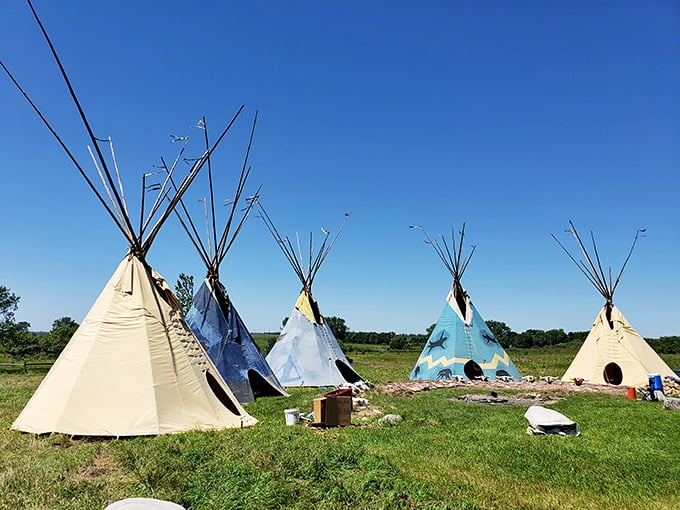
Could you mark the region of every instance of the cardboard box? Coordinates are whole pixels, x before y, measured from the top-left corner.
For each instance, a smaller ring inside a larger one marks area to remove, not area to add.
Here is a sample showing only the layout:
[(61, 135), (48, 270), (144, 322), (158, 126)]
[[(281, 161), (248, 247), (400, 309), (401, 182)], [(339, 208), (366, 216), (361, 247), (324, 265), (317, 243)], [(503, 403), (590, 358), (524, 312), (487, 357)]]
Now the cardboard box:
[(339, 426), (339, 421), (337, 403), (337, 398), (325, 397), (326, 403), (324, 422), (326, 426)]
[(352, 402), (351, 397), (340, 396), (338, 397), (325, 397), (314, 399), (314, 420), (313, 425), (328, 426), (347, 426), (351, 424), (351, 408)]
[(313, 402), (313, 407), (314, 419), (312, 425), (325, 425), (326, 407), (326, 398), (316, 398)]

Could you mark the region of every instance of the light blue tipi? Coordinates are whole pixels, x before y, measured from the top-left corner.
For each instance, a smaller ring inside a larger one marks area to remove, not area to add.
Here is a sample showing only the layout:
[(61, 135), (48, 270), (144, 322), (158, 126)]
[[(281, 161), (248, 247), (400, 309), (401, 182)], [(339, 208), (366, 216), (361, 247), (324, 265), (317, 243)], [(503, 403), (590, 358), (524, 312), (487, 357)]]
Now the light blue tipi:
[(329, 231), (322, 229), (325, 238), (315, 254), (312, 243), (312, 236), (310, 232), (308, 259), (303, 256), (298, 238), (296, 251), (288, 237), (282, 238), (263, 206), (259, 204), (261, 217), (302, 284), (302, 289), (279, 337), (266, 358), (278, 380), (286, 387), (313, 387), (338, 386), (347, 383), (355, 384), (364, 379), (352, 368), (349, 360), (344, 354), (328, 323), (320, 312), (319, 306), (312, 294), (312, 284), (317, 273), (328, 255), (351, 213), (345, 213), (344, 221), (331, 239)]
[(521, 380), (521, 375), (508, 355), (496, 339), (471, 301), (469, 296), (461, 284), (461, 278), (475, 250), (474, 245), (468, 256), (462, 261), (462, 253), (465, 225), (463, 224), (457, 249), (455, 237), (452, 231), (452, 244), (451, 251), (442, 235), (443, 249), (436, 241), (432, 241), (421, 226), (410, 227), (423, 230), (427, 243), (432, 246), (454, 279), (453, 285), (447, 297), (444, 309), (431, 334), (410, 375), (411, 380), (420, 380), (452, 379), (463, 377), (471, 380), (488, 378), (492, 380), (502, 376)]

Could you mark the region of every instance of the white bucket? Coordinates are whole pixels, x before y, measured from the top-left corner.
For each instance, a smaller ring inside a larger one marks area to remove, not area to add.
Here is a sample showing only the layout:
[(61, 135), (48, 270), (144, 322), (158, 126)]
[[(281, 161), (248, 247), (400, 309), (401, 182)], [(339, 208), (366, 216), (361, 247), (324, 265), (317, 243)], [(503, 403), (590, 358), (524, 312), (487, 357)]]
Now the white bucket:
[(298, 424), (300, 422), (300, 418), (299, 409), (295, 408), (290, 409), (284, 409), (285, 419), (286, 425), (290, 426)]

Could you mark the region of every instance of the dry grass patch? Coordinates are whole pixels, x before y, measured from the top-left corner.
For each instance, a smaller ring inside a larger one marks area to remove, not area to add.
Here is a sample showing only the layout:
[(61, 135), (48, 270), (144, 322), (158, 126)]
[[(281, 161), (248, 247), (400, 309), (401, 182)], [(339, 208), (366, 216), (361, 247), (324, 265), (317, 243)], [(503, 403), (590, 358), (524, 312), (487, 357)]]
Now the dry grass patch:
[(131, 477), (123, 471), (110, 451), (103, 449), (100, 452), (94, 455), (88, 464), (82, 467), (72, 476), (72, 480), (76, 483), (83, 482), (100, 482), (108, 486), (132, 482)]

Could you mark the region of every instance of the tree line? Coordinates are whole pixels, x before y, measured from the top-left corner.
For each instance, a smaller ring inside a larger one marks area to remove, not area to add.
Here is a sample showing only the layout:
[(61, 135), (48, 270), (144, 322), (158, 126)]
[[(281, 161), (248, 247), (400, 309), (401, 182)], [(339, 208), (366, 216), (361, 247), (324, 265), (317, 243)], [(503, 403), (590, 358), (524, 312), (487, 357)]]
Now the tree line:
[[(485, 322), (503, 348), (537, 348), (561, 345), (581, 346), (590, 331), (566, 332), (562, 329), (541, 330), (537, 329), (529, 329), (520, 333), (514, 331), (505, 323), (501, 321), (489, 320)], [(350, 331), (347, 326), (344, 319), (337, 317), (329, 317), (325, 319), (337, 339), (347, 344), (384, 345), (393, 350), (414, 349), (419, 349), (424, 346), (436, 324), (429, 325), (425, 334), (398, 334), (394, 332), (372, 332)], [(680, 336), (664, 336), (666, 337), (644, 339), (658, 352), (669, 354), (680, 353)]]
[(513, 347), (524, 348), (543, 347), (569, 343), (582, 343), (588, 335), (589, 331), (570, 332), (566, 332), (562, 329), (541, 330), (537, 329), (529, 329), (520, 333), (515, 332), (505, 323), (500, 321), (490, 320), (485, 322), (503, 348)]
[[(0, 353), (15, 359), (30, 357), (56, 357), (64, 348), (79, 325), (71, 317), (62, 317), (55, 320), (49, 332), (29, 332), (30, 323), (23, 321), (15, 321), (15, 315), (20, 299), (5, 286), (0, 286)], [(351, 331), (343, 318), (332, 316), (325, 319), (336, 338), (344, 345), (378, 345), (385, 346), (392, 350), (405, 350), (422, 349), (436, 325), (432, 323), (426, 330), (426, 334), (404, 334), (392, 332), (375, 332)], [(530, 329), (520, 333), (514, 332), (505, 322), (490, 320), (485, 322), (503, 348), (537, 348), (566, 344), (579, 346), (585, 339), (589, 331), (566, 332), (562, 329), (541, 330), (537, 329)], [(657, 352), (671, 354), (680, 353), (680, 336), (665, 336), (656, 339), (652, 338), (645, 339)], [(190, 306), (193, 287), (193, 277), (184, 277), (175, 288), (182, 297), (183, 309)]]
[[(514, 332), (505, 322), (490, 320), (485, 322), (503, 348), (513, 347), (526, 348), (543, 347), (572, 342), (582, 343), (588, 333), (587, 331), (566, 333), (561, 329), (554, 329), (546, 331), (535, 329), (530, 329), (520, 333)], [(398, 334), (394, 332), (374, 332), (350, 331), (347, 327), (344, 319), (337, 317), (329, 317), (325, 319), (337, 339), (347, 343), (373, 345), (386, 345), (393, 349), (422, 348), (434, 329), (435, 324), (431, 324), (426, 330), (426, 334)]]
[[(580, 346), (584, 341), (590, 331), (566, 332), (562, 329), (541, 330), (535, 329), (530, 329), (520, 333), (513, 332), (504, 322), (489, 320), (486, 324), (503, 347), (530, 348), (537, 348), (565, 344)], [(658, 338), (644, 338), (657, 353), (671, 354), (680, 353), (680, 336), (665, 336)]]
[(52, 325), (52, 329), (48, 332), (41, 333), (29, 331), (30, 323), (23, 321), (15, 321), (15, 314), (21, 297), (14, 295), (6, 286), (0, 286), (0, 352), (11, 358), (17, 359), (42, 356), (52, 358), (57, 356), (64, 348), (78, 327), (77, 323), (69, 317), (63, 317), (55, 320)]

